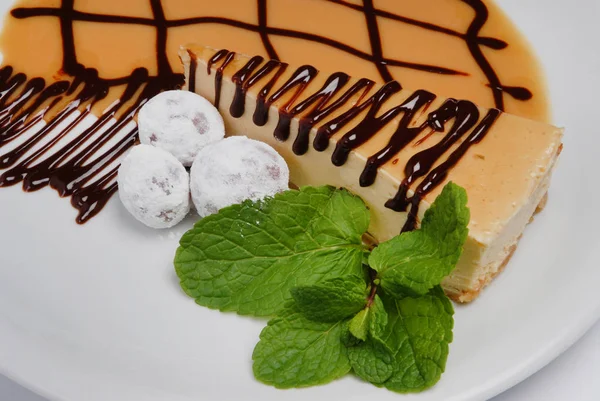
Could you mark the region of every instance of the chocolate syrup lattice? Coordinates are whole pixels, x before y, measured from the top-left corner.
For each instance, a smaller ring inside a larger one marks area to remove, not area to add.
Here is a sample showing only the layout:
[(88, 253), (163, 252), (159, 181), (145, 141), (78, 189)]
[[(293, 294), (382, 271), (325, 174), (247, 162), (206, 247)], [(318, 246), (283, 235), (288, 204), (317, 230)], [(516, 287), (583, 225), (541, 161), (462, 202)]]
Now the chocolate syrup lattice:
[[(60, 7), (47, 7), (15, 8), (10, 14), (15, 18), (55, 17), (59, 19), (63, 53), (62, 71), (72, 79), (47, 83), (43, 78), (30, 78), (7, 65), (0, 69), (0, 169), (6, 170), (0, 177), (0, 187), (12, 186), (22, 182), (25, 192), (35, 191), (49, 185), (63, 197), (71, 197), (71, 203), (78, 211), (77, 223), (84, 223), (97, 214), (116, 191), (117, 160), (137, 141), (137, 128), (132, 124), (137, 111), (147, 100), (161, 91), (180, 87), (183, 83), (183, 75), (174, 72), (168, 58), (167, 39), (170, 28), (204, 24), (218, 24), (258, 33), (266, 52), (273, 59), (279, 58), (271, 37), (289, 37), (312, 42), (317, 42), (373, 63), (384, 81), (391, 81), (393, 77), (389, 70), (390, 66), (416, 70), (434, 74), (468, 75), (464, 72), (445, 67), (386, 58), (382, 50), (378, 18), (384, 18), (430, 31), (463, 39), (476, 63), (487, 78), (496, 108), (503, 110), (505, 93), (519, 100), (528, 100), (532, 93), (525, 88), (504, 86), (482, 52), (482, 47), (500, 50), (508, 44), (498, 39), (478, 36), (488, 18), (488, 11), (482, 0), (461, 0), (474, 10), (475, 16), (465, 34), (444, 27), (376, 9), (372, 0), (365, 0), (359, 5), (343, 0), (322, 0), (363, 13), (369, 35), (371, 52), (367, 53), (331, 38), (289, 29), (270, 27), (267, 23), (267, 0), (257, 0), (258, 23), (254, 24), (222, 17), (204, 16), (180, 19), (166, 19), (161, 0), (149, 0), (152, 12), (152, 18), (83, 12), (74, 9), (74, 0), (63, 0)], [(79, 63), (75, 46), (74, 23), (82, 21), (107, 24), (126, 24), (153, 27), (156, 32), (156, 56), (157, 74), (153, 76), (142, 65), (126, 77), (110, 78), (100, 77), (97, 70)], [(93, 124), (74, 137), (70, 137), (99, 101), (115, 96), (112, 87), (125, 86), (123, 93)], [(47, 124), (37, 131), (30, 128), (46, 119)], [(8, 143), (20, 143), (7, 150)], [(67, 126), (59, 130), (54, 129), (62, 124)]]

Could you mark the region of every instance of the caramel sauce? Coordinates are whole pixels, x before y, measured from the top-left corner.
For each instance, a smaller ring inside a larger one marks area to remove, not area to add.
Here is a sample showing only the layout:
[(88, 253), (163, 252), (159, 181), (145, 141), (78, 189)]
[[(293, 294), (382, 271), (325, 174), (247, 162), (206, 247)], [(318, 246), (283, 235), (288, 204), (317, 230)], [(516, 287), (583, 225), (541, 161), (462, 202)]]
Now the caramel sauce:
[[(267, 63), (263, 68), (284, 70), (288, 63), (306, 66), (298, 82), (290, 82), (290, 89), (300, 92), (311, 75), (309, 65), (319, 70), (333, 72), (342, 70), (349, 75), (367, 77), (361, 84), (368, 87), (370, 81), (387, 82), (393, 79), (411, 88), (423, 88), (420, 99), (427, 103), (427, 93), (469, 100), (481, 105), (540, 120), (548, 120), (548, 103), (538, 64), (523, 39), (500, 10), (491, 1), (465, 0), (374, 0), (239, 0), (235, 1), (137, 0), (20, 0), (6, 19), (0, 42), (4, 66), (0, 71), (0, 169), (7, 169), (0, 177), (0, 187), (22, 183), (25, 191), (34, 191), (50, 184), (62, 196), (71, 196), (71, 202), (79, 211), (78, 222), (82, 223), (97, 214), (116, 191), (116, 168), (108, 168), (136, 143), (137, 129), (130, 126), (139, 108), (157, 92), (182, 86), (182, 68), (177, 55), (180, 44), (194, 42), (280, 60), (285, 63)], [(99, 116), (98, 121), (66, 144), (56, 145), (89, 114)], [(277, 99), (265, 97), (271, 88), (265, 88), (265, 95), (254, 116), (255, 124), (265, 124), (269, 102)], [(377, 172), (377, 162), (371, 161), (360, 180), (367, 184)], [(307, 135), (299, 135), (295, 147), (297, 154), (307, 150)], [(290, 125), (283, 117), (276, 133), (285, 139)], [(239, 75), (239, 91), (251, 84), (252, 77)], [(43, 119), (49, 124), (35, 134), (29, 128)], [(324, 93), (310, 102), (324, 107), (328, 94)], [(345, 141), (340, 141), (338, 155), (343, 163)], [(289, 116), (302, 111), (291, 107), (281, 115)], [(396, 199), (390, 207), (401, 208), (406, 200)], [(217, 62), (224, 68), (228, 56), (225, 52)], [(67, 127), (58, 132), (53, 128), (68, 121)], [(321, 118), (317, 105), (312, 124)], [(304, 130), (310, 130), (311, 121), (306, 120)], [(321, 143), (328, 133), (320, 133)]]

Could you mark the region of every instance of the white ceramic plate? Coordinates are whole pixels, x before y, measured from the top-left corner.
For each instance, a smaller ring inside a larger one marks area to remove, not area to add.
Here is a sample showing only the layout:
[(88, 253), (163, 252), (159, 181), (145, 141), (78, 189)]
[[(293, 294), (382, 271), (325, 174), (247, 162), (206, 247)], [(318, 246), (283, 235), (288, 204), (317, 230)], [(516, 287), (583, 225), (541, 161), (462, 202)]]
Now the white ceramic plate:
[[(457, 308), (455, 337), (445, 375), (433, 390), (417, 395), (401, 396), (348, 377), (326, 386), (297, 391), (279, 391), (254, 381), (251, 370), (251, 353), (264, 322), (200, 308), (180, 290), (171, 262), (179, 237), (191, 222), (168, 233), (148, 230), (133, 222), (115, 198), (104, 212), (83, 227), (73, 223), (74, 209), (50, 189), (27, 195), (18, 187), (0, 190), (0, 372), (52, 399), (68, 401), (203, 400), (218, 401), (240, 399), (283, 400), (315, 399), (377, 400), (479, 400), (491, 397), (535, 372), (574, 342), (600, 315), (600, 299), (597, 288), (600, 278), (600, 258), (598, 154), (600, 143), (596, 95), (600, 92), (600, 54), (593, 38), (600, 38), (600, 5), (594, 0), (579, 0), (577, 6), (562, 2), (535, 0), (505, 0), (500, 3), (530, 40), (546, 68), (557, 125), (566, 126), (565, 149), (552, 186), (548, 207), (528, 229), (509, 267), (474, 304)], [(10, 2), (0, 1), (5, 10)]]

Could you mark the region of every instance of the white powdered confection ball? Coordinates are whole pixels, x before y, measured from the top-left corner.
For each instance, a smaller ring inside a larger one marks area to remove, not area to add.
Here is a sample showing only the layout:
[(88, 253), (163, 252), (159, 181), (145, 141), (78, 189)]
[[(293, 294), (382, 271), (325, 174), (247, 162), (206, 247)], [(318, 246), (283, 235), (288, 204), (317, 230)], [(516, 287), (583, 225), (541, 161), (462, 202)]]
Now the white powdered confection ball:
[(140, 143), (150, 145), (167, 150), (186, 166), (191, 166), (197, 154), (204, 146), (223, 139), (225, 134), (224, 123), (222, 117), (216, 108), (206, 99), (192, 92), (180, 90), (173, 90), (160, 93), (145, 104), (141, 109), (138, 115), (138, 122)]
[(271, 147), (264, 143), (250, 139), (244, 136), (233, 136), (205, 147), (198, 154), (191, 169), (191, 185), (192, 198), (198, 213), (201, 217), (216, 213), (222, 208), (248, 200), (258, 200), (288, 189), (289, 175), (289, 169), (284, 159)]
[(122, 162), (118, 172), (118, 178), (119, 196), (126, 209), (138, 220), (147, 226), (154, 228), (169, 228), (183, 220), (190, 210), (189, 174), (181, 163), (172, 155), (164, 150), (146, 145), (138, 145), (131, 149)]

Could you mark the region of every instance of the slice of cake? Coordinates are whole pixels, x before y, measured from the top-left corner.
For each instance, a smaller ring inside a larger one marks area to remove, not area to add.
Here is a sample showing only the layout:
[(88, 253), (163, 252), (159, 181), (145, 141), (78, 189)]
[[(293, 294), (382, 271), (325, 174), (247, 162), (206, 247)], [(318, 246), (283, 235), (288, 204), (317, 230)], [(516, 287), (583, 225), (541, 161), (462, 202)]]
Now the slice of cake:
[(363, 198), (370, 207), (372, 219), (369, 231), (376, 240), (383, 241), (418, 225), (425, 211), (449, 180), (467, 189), (471, 214), (470, 231), (462, 257), (455, 271), (444, 283), (444, 289), (456, 302), (472, 301), (509, 260), (525, 227), (538, 207), (543, 206), (553, 168), (561, 149), (562, 130), (549, 125), (506, 114), (494, 109), (483, 109), (468, 101), (442, 98), (423, 90), (412, 91), (393, 81), (381, 86), (367, 79), (357, 79), (340, 72), (332, 73), (320, 72), (310, 65), (296, 66), (199, 46), (188, 46), (181, 49), (180, 55), (186, 70), (187, 88), (214, 102), (223, 115), (227, 132), (251, 137), (271, 144), (289, 163), (291, 182), (297, 186), (329, 184), (348, 188)]

